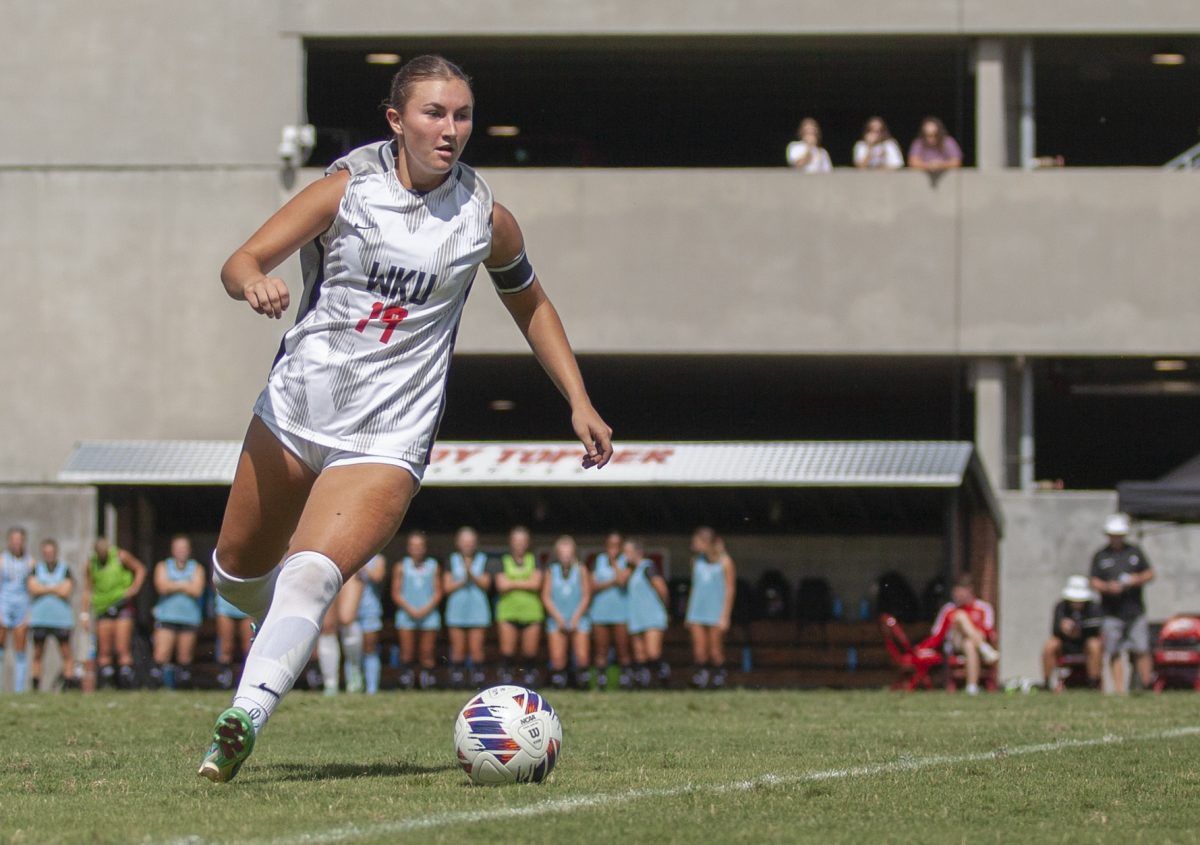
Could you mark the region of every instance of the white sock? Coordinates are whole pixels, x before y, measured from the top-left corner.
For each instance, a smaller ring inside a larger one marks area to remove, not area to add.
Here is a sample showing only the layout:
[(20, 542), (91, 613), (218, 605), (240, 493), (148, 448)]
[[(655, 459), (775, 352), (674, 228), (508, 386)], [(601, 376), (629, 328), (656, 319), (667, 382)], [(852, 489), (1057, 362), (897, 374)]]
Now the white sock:
[(357, 669), (361, 668), (363, 657), (363, 632), (360, 624), (356, 621), (341, 629), (341, 644), (344, 657), (347, 665)]
[[(276, 586), (276, 583), (282, 567), (277, 565), (269, 574), (255, 578), (240, 578), (229, 574), (221, 568), (214, 550), (212, 557), (213, 569), (213, 583), (218, 593), (242, 612), (250, 616), (258, 623), (262, 623), (269, 609)], [(295, 559), (295, 554), (289, 560)]]
[(979, 688), (977, 684), (967, 684), (966, 689), (966, 693), (969, 695), (975, 695), (979, 693)]
[(249, 652), (233, 704), (248, 711), (257, 733), (261, 730), (283, 696), (288, 692), (307, 663), (319, 634), (324, 616), (342, 586), (341, 573), (329, 558), (317, 552), (299, 552), (285, 560), (280, 570), (270, 607)]
[(317, 651), (318, 663), (323, 679), (325, 691), (336, 691), (338, 686), (340, 656), (340, 651), (337, 634), (320, 634), (317, 641)]

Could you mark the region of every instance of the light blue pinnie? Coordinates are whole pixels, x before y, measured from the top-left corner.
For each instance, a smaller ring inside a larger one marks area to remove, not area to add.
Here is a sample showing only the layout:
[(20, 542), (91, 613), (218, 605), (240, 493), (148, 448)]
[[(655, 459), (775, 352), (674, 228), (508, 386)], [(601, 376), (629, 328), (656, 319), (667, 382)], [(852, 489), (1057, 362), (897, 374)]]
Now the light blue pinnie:
[[(73, 629), (74, 624), (74, 614), (69, 600), (58, 595), (50, 594), (43, 594), (33, 599), (30, 612), (30, 623), (32, 627), (63, 630)], [(56, 588), (71, 578), (68, 565), (60, 559), (52, 567), (40, 560), (35, 567), (33, 574), (36, 581), (41, 587)]]
[[(629, 618), (629, 603), (627, 587), (613, 583), (607, 587), (595, 591), (589, 613), (594, 624), (601, 625), (625, 625)], [(628, 562), (624, 555), (618, 555), (614, 560), (608, 553), (600, 553), (593, 561), (593, 579), (595, 583), (613, 582), (619, 572), (628, 568)]]
[(627, 585), (629, 606), (629, 615), (628, 630), (630, 634), (641, 634), (648, 630), (665, 630), (667, 626), (667, 613), (661, 598), (654, 586), (652, 579), (658, 574), (653, 560), (644, 557), (634, 568)]
[[(425, 606), (434, 598), (439, 566), (435, 559), (427, 557), (419, 565), (410, 557), (406, 556), (401, 563), (403, 574), (401, 589), (402, 596), (411, 607), (418, 608)], [(416, 619), (403, 610), (397, 609), (395, 616), (395, 627), (408, 630), (438, 630), (441, 626), (441, 618), (439, 610), (435, 609), (422, 619)]]
[[(583, 570), (580, 564), (574, 563), (568, 567), (556, 560), (550, 565), (549, 572), (551, 584), (551, 597), (556, 608), (565, 621), (570, 622), (583, 600)], [(581, 615), (576, 631), (589, 634), (591, 630), (591, 620), (588, 612)], [(559, 630), (555, 620), (547, 614), (546, 623), (546, 631), (553, 634)]]
[(720, 626), (722, 619), (726, 595), (726, 584), (724, 566), (720, 560), (712, 561), (701, 555), (696, 557), (693, 563), (692, 578), (685, 620), (687, 624), (695, 624), (705, 626)]
[(487, 555), (482, 552), (476, 552), (469, 563), (460, 552), (453, 552), (449, 559), (450, 576), (455, 581), (467, 581), (464, 585), (449, 595), (446, 604), (446, 627), (463, 628), (487, 628), (491, 623), (491, 610), (487, 594), (476, 584), (468, 578), (468, 572), (475, 576), (481, 576), (485, 573), (487, 564)]
[[(153, 610), (153, 615), (158, 622), (175, 625), (192, 626), (200, 626), (202, 619), (201, 603), (199, 599), (182, 592), (173, 592), (160, 597)], [(199, 565), (195, 559), (189, 559), (180, 566), (178, 561), (171, 558), (166, 558), (164, 565), (168, 580), (174, 583), (189, 583), (194, 577)]]

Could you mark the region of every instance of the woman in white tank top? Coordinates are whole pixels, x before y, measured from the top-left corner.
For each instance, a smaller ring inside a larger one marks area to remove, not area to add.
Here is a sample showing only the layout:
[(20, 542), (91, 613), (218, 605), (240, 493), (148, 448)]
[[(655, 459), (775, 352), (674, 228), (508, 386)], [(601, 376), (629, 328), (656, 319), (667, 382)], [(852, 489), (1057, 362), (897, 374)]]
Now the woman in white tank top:
[(342, 584), (395, 535), (420, 481), (441, 418), (445, 381), (461, 310), (478, 265), (483, 263), (518, 327), (569, 405), (572, 428), (584, 446), (583, 467), (603, 467), (612, 456), (611, 431), (593, 408), (563, 327), (526, 257), (521, 229), (476, 173), (458, 160), (472, 132), (473, 95), (466, 74), (442, 57), (422, 56), (411, 61), (394, 76), (386, 115), (393, 139), (353, 151), (271, 217), (224, 265), (220, 276), (228, 294), (269, 318), (281, 318), (292, 300), (285, 282), (269, 273), (299, 250), (306, 281), (297, 323), (287, 334), (247, 432), (214, 557), (214, 581), (223, 597), (261, 623), (232, 706), (221, 715), (199, 774), (217, 782), (231, 779), (251, 752), (257, 733), (304, 666), (326, 611)]

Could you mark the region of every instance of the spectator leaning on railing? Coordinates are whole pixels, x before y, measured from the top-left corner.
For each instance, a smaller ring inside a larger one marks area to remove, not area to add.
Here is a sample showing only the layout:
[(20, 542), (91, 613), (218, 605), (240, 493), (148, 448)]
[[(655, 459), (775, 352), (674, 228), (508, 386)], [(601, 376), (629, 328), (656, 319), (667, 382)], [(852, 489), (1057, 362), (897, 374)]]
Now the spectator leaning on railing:
[(786, 150), (788, 165), (805, 174), (830, 172), (832, 168), (830, 157), (826, 149), (821, 146), (821, 131), (818, 122), (810, 117), (806, 117), (800, 122), (797, 132), (797, 139), (789, 143)]
[(864, 125), (862, 138), (855, 143), (853, 150), (854, 166), (860, 169), (877, 170), (895, 170), (904, 167), (903, 155), (898, 144), (892, 136), (885, 122), (881, 117), (873, 116)]
[(1143, 599), (1143, 586), (1153, 580), (1154, 572), (1143, 551), (1126, 540), (1131, 527), (1128, 515), (1117, 513), (1107, 518), (1104, 529), (1109, 543), (1094, 555), (1091, 570), (1091, 585), (1100, 595), (1103, 615), (1102, 630), (1104, 653), (1110, 662), (1112, 686), (1110, 692), (1124, 693), (1126, 686), (1125, 666), (1121, 658), (1124, 651), (1128, 651), (1134, 660), (1143, 688), (1150, 688), (1152, 680), (1152, 664), (1149, 630)]
[(909, 167), (930, 172), (937, 172), (962, 167), (962, 151), (955, 139), (949, 135), (943, 122), (937, 117), (927, 117), (922, 122), (920, 133), (910, 145), (907, 162)]

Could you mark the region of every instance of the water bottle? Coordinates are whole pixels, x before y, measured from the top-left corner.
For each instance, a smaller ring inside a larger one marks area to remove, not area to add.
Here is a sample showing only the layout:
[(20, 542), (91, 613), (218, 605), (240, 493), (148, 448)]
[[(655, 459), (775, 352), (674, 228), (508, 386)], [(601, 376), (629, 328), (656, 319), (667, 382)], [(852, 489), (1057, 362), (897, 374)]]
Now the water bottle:
[(866, 621), (870, 619), (871, 614), (870, 599), (864, 596), (860, 601), (859, 606), (859, 620)]
[(844, 609), (842, 600), (836, 595), (832, 597), (831, 606), (831, 615), (834, 621), (842, 621)]
[(742, 672), (748, 674), (753, 670), (752, 650), (748, 645), (742, 647)]
[(856, 647), (851, 646), (847, 649), (846, 662), (848, 672), (853, 673), (858, 669), (858, 653)]

